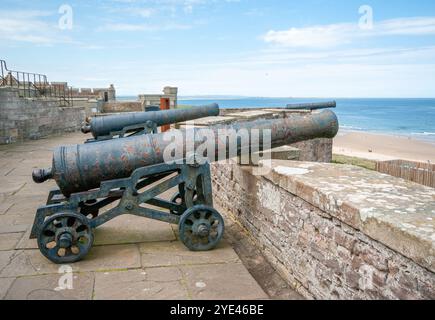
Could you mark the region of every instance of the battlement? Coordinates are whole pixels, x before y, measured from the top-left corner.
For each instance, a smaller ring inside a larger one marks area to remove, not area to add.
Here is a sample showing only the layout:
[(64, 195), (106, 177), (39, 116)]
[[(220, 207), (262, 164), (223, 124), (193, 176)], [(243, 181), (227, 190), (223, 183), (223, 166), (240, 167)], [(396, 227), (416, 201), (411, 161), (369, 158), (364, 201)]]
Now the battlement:
[(73, 88), (72, 91), (72, 97), (75, 98), (101, 99), (105, 102), (114, 101), (116, 100), (116, 92), (115, 88), (113, 84), (112, 84), (107, 88)]

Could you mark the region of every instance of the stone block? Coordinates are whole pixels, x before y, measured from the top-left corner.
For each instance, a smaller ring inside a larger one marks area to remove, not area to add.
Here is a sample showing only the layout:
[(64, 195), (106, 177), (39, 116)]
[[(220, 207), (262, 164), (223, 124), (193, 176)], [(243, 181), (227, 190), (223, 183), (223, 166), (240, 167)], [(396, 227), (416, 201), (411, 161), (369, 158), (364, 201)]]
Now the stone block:
[(279, 115), (273, 112), (261, 110), (250, 110), (248, 111), (247, 111), (231, 113), (227, 115), (226, 116), (238, 119), (245, 120), (253, 120), (261, 118), (263, 119), (266, 118), (268, 119), (273, 118), (277, 118)]
[(65, 288), (65, 286), (60, 286), (62, 281), (59, 282), (60, 278), (66, 274), (64, 273), (57, 274), (53, 274), (27, 277), (22, 277), (15, 280), (9, 290), (5, 298), (7, 300), (87, 300), (92, 299), (94, 277), (92, 273), (72, 273), (72, 289)]
[[(93, 247), (84, 260), (71, 265), (74, 272), (98, 271), (137, 268), (141, 268), (139, 248), (135, 245), (117, 245), (113, 246)], [(33, 275), (56, 273), (58, 272), (58, 266), (47, 259), (37, 250), (22, 250), (15, 251), (13, 256), (9, 258), (7, 265), (0, 273), (0, 277), (28, 276)]]
[(3, 300), (5, 297), (9, 289), (13, 282), (14, 282), (15, 278), (0, 278), (0, 300)]
[(175, 236), (169, 223), (149, 219), (131, 215), (122, 215), (103, 225), (95, 229), (95, 245), (127, 244), (146, 242), (171, 241), (175, 240)]
[(94, 299), (99, 300), (151, 300), (155, 299), (168, 300), (185, 300), (189, 298), (189, 294), (186, 288), (183, 284), (183, 278), (179, 269), (170, 267), (168, 268), (162, 268), (140, 269), (124, 271), (119, 271), (99, 272), (95, 274), (95, 284)]
[(193, 299), (216, 300), (224, 299), (229, 300), (237, 300), (244, 299), (248, 300), (261, 299), (267, 299), (268, 297), (255, 281), (249, 273), (241, 263), (230, 263), (226, 264), (211, 264), (200, 266), (184, 266), (180, 267), (184, 275), (188, 289)]
[(141, 258), (143, 267), (157, 267), (166, 266), (189, 265), (219, 263), (235, 263), (240, 262), (238, 257), (230, 245), (225, 241), (221, 241), (217, 247), (213, 251), (197, 252), (193, 252), (189, 250), (179, 241), (173, 242), (144, 243), (140, 245)]
[(0, 234), (0, 251), (6, 251), (15, 249), (16, 246), (23, 234), (24, 233), (4, 233)]

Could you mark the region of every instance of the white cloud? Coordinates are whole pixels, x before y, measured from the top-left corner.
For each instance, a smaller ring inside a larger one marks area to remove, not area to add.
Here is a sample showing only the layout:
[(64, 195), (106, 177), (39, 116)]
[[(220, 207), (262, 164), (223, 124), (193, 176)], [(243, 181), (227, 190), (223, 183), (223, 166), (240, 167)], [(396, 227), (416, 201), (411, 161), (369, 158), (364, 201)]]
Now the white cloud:
[(408, 35), (435, 35), (435, 17), (414, 17), (410, 18), (401, 18), (374, 22), (374, 28), (371, 30), (361, 30), (356, 23), (345, 23), (294, 28), (287, 30), (279, 31), (271, 30), (262, 37), (265, 42), (279, 45), (289, 47), (324, 48), (332, 47), (348, 43), (363, 37), (372, 37)]
[(52, 12), (32, 10), (27, 11), (23, 10), (4, 10), (0, 12), (0, 39), (10, 41), (25, 42), (42, 45), (48, 45), (61, 42), (70, 42), (69, 38), (62, 34), (58, 27), (56, 20), (49, 22), (51, 21), (46, 19), (56, 13)]

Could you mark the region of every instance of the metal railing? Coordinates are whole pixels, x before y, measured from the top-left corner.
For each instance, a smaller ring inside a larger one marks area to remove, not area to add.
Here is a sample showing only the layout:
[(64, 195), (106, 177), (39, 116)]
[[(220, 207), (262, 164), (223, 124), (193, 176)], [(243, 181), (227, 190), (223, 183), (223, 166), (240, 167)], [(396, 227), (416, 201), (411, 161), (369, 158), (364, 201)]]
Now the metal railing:
[(10, 70), (7, 67), (6, 61), (0, 60), (1, 77), (0, 82), (0, 87), (10, 87), (18, 89), (19, 96), (24, 98), (41, 97), (39, 96), (59, 99), (62, 106), (73, 106), (72, 92), (72, 88), (65, 85), (59, 85), (48, 82), (46, 75), (42, 74)]

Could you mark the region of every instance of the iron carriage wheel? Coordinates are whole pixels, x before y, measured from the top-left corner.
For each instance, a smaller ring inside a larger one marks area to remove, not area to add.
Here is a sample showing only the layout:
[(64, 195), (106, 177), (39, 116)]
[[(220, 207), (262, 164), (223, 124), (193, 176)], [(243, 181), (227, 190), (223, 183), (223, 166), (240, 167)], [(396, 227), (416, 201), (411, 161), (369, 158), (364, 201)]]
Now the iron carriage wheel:
[(88, 222), (88, 218), (83, 215), (72, 212), (55, 213), (46, 219), (41, 228), (37, 240), (39, 249), (44, 256), (56, 264), (71, 263), (81, 260), (89, 251), (93, 243), (93, 231)]
[[(171, 196), (170, 202), (177, 204), (183, 207), (181, 212), (172, 210), (170, 210), (170, 213), (176, 215), (181, 216), (185, 211), (187, 209), (186, 204), (184, 199), (181, 195), (179, 191), (176, 191), (172, 197)], [(199, 203), (199, 201), (196, 190), (194, 190), (193, 193), (193, 198), (192, 200), (194, 205), (200, 204)]]
[(186, 210), (181, 217), (179, 224), (179, 236), (184, 245), (192, 251), (205, 251), (213, 249), (218, 244), (222, 237), (224, 232), (224, 220), (217, 210), (209, 206), (203, 205), (196, 205)]

